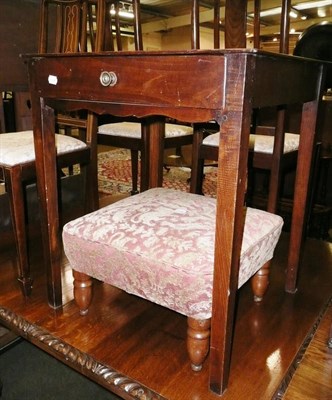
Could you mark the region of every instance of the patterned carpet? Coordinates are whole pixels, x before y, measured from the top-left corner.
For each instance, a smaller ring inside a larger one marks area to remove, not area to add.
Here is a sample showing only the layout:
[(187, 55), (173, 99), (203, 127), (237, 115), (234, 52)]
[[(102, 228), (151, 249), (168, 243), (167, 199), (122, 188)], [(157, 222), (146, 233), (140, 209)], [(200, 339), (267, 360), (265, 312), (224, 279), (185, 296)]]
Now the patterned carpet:
[[(123, 149), (119, 149), (106, 152), (99, 153), (98, 158), (98, 178), (99, 192), (106, 194), (118, 194), (129, 193), (131, 189), (131, 172), (130, 151)], [(185, 191), (189, 191), (190, 169), (185, 167), (172, 167), (168, 170), (164, 169), (163, 186), (168, 188), (172, 188)], [(216, 192), (217, 173), (217, 169), (213, 167), (210, 167), (205, 170), (205, 177), (203, 186), (203, 190), (206, 195), (215, 196)]]

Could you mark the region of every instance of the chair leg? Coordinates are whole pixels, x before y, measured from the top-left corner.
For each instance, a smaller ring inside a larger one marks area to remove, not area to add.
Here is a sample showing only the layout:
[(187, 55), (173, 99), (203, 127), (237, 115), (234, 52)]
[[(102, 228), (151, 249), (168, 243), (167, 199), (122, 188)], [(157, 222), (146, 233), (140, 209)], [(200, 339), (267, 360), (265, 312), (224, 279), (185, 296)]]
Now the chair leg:
[(88, 309), (91, 303), (92, 297), (92, 278), (86, 274), (73, 270), (73, 274), (74, 280), (73, 284), (74, 288), (74, 297), (75, 301), (79, 308), (81, 315), (85, 315), (88, 313)]
[(31, 295), (32, 287), (32, 279), (30, 276), (30, 271), (28, 255), (28, 243), (26, 227), (25, 202), (24, 190), (22, 180), (20, 167), (16, 168), (11, 168), (10, 170), (6, 170), (6, 189), (8, 194), (13, 228), (17, 251), (18, 275), (18, 279), (24, 296), (26, 297)]
[(98, 119), (96, 115), (92, 112), (88, 112), (87, 121), (87, 126), (85, 132), (86, 138), (86, 142), (90, 147), (90, 160), (88, 164), (84, 167), (85, 173), (85, 206), (86, 212), (90, 212), (99, 209), (98, 179), (98, 160), (97, 143)]
[(268, 287), (269, 283), (270, 261), (269, 261), (263, 265), (260, 270), (257, 271), (255, 275), (251, 278), (251, 282), (252, 288), (254, 295), (254, 301), (257, 302), (261, 302)]
[(138, 151), (136, 150), (131, 150), (131, 160), (132, 180), (132, 186), (131, 195), (137, 194), (138, 192)]
[(198, 129), (194, 131), (192, 150), (192, 163), (191, 167), (190, 190), (191, 193), (199, 194), (203, 194), (202, 188), (203, 186), (204, 164), (204, 159), (200, 158), (200, 147), (202, 143), (204, 135), (203, 136), (203, 131)]
[(187, 348), (189, 356), (191, 363), (191, 367), (193, 371), (199, 371), (202, 369), (202, 365), (208, 353), (209, 349), (210, 337), (210, 333), (211, 319), (202, 320), (198, 320), (188, 317), (187, 322), (188, 326), (187, 331)]
[(143, 123), (141, 128), (143, 145), (141, 149), (141, 166), (140, 171), (141, 175), (140, 180), (140, 192), (146, 191), (149, 187), (149, 156), (148, 158), (149, 152), (149, 133), (148, 133), (146, 125)]

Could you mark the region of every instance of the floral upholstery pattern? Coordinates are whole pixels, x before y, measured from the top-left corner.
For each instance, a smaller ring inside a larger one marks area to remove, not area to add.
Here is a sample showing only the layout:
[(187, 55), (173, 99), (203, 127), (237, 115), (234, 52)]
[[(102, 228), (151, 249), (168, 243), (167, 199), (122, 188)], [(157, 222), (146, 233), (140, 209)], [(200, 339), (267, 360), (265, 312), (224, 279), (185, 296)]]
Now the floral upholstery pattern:
[[(25, 131), (0, 134), (0, 164), (11, 167), (16, 165), (35, 161), (34, 141), (33, 136), (33, 130)], [(82, 142), (82, 141), (72, 137), (60, 134), (56, 134), (55, 137), (57, 152), (57, 154), (63, 154), (87, 147), (86, 143)]]
[[(250, 137), (249, 148), (254, 151), (269, 154), (273, 153), (274, 140), (274, 136), (263, 135), (255, 134), (251, 134)], [(284, 144), (284, 154), (292, 151), (298, 150), (299, 144), (299, 134), (285, 133)], [(203, 140), (203, 144), (214, 146), (219, 146), (219, 132), (208, 136)]]
[[(110, 123), (98, 126), (98, 133), (107, 135), (127, 137), (134, 138), (141, 138), (141, 124), (134, 122), (120, 122), (116, 123)], [(193, 128), (189, 126), (175, 124), (165, 123), (165, 138), (193, 135)]]
[[(85, 273), (102, 281), (188, 316), (198, 319), (210, 318), (211, 314), (213, 276), (216, 199), (171, 189), (155, 188), (122, 200), (72, 221), (66, 224), (63, 231), (64, 250), (74, 270)], [(283, 222), (282, 217), (248, 207), (245, 211), (245, 226), (242, 247), (238, 287), (240, 287), (264, 265), (272, 257), (281, 232)]]

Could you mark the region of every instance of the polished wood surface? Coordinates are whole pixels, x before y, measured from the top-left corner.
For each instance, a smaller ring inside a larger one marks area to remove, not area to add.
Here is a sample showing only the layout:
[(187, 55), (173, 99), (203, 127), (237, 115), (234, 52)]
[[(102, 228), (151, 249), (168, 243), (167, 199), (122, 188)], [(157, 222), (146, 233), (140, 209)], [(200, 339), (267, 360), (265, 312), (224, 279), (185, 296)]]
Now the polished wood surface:
[[(309, 177), (322, 72), (322, 67), (319, 62), (250, 50), (200, 51), (196, 50), (184, 52), (139, 52), (73, 55), (57, 55), (31, 56), (27, 58), (31, 90), (39, 194), (41, 202), (44, 248), (50, 306), (57, 307), (62, 305), (60, 259), (59, 224), (57, 202), (54, 135), (54, 113), (52, 108), (84, 109), (101, 114), (105, 113), (121, 116), (133, 115), (138, 117), (165, 116), (188, 122), (206, 122), (212, 119), (218, 122), (221, 127), (222, 144), (219, 155), (216, 225), (216, 246), (210, 350), (210, 388), (217, 393), (222, 393), (228, 381), (239, 264), (244, 221), (243, 216), (249, 136), (252, 110), (259, 107), (295, 103), (303, 103), (300, 146), (295, 194), (290, 254), (286, 290), (295, 292), (301, 246)], [(147, 119), (147, 128), (150, 135), (151, 187), (161, 185), (160, 141), (163, 135), (159, 118)], [(113, 85), (105, 87), (98, 82), (103, 71), (113, 72), (117, 78)]]
[(327, 338), (329, 330), (331, 331), (332, 321), (332, 300), (319, 322), (317, 329), (312, 336), (312, 340), (305, 352), (302, 356), (300, 364), (295, 373), (285, 393), (283, 400), (325, 399), (329, 399), (332, 394), (332, 349), (327, 347)]
[[(214, 400), (220, 398), (208, 390), (208, 365), (199, 373), (193, 373), (190, 369), (185, 348), (186, 318), (168, 310), (100, 283), (95, 285), (95, 300), (88, 316), (82, 317), (73, 301), (71, 272), (66, 260), (62, 260), (63, 295), (64, 307), (53, 311), (47, 304), (46, 284), (40, 238), (35, 235), (31, 254), (34, 288), (32, 297), (27, 301), (23, 298), (16, 280), (14, 247), (0, 248), (0, 267), (3, 275), (0, 284), (0, 321), (39, 347), (125, 399)], [(311, 239), (306, 242), (300, 279), (297, 293), (293, 295), (284, 292), (284, 273), (287, 263), (288, 234), (283, 234), (271, 267), (270, 286), (262, 304), (253, 303), (250, 283), (240, 288), (235, 323), (232, 365), (229, 386), (221, 399), (232, 400), (281, 399), (288, 385), (282, 385), (281, 395), (275, 394), (284, 380), (289, 383), (290, 377), (287, 372), (320, 313), (326, 306), (332, 291), (332, 244)], [(309, 400), (328, 397), (332, 389), (332, 382), (327, 379), (331, 369), (331, 354), (323, 347), (329, 332), (328, 319), (319, 330), (321, 345), (320, 354), (311, 354), (306, 368), (319, 361), (325, 378), (324, 386), (318, 387), (320, 377), (309, 372), (302, 379), (306, 380), (306, 390), (311, 390), (312, 397), (285, 397)], [(315, 377), (316, 382), (312, 382), (310, 375)], [(293, 394), (302, 389), (298, 386)]]

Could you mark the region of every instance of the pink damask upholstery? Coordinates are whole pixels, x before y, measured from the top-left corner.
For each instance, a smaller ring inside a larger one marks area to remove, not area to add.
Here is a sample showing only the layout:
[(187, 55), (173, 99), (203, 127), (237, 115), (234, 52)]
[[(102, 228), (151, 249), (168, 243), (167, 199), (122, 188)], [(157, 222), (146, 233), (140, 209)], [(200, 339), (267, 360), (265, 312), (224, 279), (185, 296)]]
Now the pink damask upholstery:
[[(73, 269), (115, 286), (127, 292), (144, 298), (195, 319), (209, 319), (211, 315), (216, 200), (208, 197), (162, 188), (156, 188), (128, 198), (72, 221), (65, 225), (63, 232), (64, 249)], [(271, 258), (280, 235), (283, 222), (281, 217), (259, 210), (248, 208), (245, 211), (245, 227), (241, 255), (241, 262), (238, 286), (239, 288), (262, 267)]]

